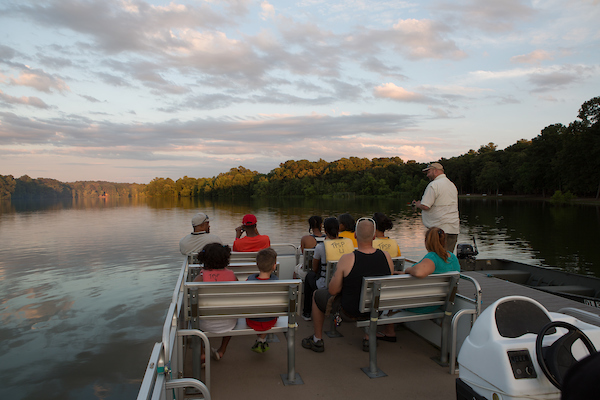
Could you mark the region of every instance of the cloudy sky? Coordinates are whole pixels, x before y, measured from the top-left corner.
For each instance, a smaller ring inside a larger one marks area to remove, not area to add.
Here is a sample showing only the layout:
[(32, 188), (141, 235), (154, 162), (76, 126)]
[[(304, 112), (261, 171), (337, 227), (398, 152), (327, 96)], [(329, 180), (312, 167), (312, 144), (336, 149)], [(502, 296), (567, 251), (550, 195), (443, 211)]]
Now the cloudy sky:
[(206, 1), (80, 0), (0, 0), (0, 175), (58, 178), (62, 181), (93, 180), (146, 183), (155, 177), (211, 177), (240, 165), (266, 173), (288, 159), (335, 160), (344, 157), (392, 157), (425, 162), (457, 156), (493, 141), (502, 149), (523, 138), (532, 139), (548, 124), (573, 122), (582, 103), (600, 94), (600, 0), (499, 0), (353, 1), (317, 0), (292, 1), (210, 0)]

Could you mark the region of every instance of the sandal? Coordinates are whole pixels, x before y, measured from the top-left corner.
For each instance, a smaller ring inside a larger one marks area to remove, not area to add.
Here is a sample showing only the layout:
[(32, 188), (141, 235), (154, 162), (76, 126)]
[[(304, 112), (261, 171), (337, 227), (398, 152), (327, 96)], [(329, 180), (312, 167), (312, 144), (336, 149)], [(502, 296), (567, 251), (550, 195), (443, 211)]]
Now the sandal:
[(212, 347), (211, 348), (211, 354), (213, 358), (215, 361), (219, 361), (221, 359), (221, 355), (219, 354), (218, 350)]
[(377, 340), (380, 340), (390, 342), (397, 342), (397, 337), (395, 336), (388, 336), (384, 333), (380, 332), (377, 332), (376, 337)]

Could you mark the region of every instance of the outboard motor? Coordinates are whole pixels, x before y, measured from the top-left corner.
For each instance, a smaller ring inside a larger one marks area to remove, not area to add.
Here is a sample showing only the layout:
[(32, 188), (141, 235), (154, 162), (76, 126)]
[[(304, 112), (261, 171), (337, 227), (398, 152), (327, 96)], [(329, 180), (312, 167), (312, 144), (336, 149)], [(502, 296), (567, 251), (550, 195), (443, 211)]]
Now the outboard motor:
[(457, 246), (456, 255), (458, 259), (466, 259), (473, 260), (478, 255), (478, 251), (477, 246), (475, 241), (475, 237), (473, 237), (473, 245), (469, 244), (458, 244)]
[(457, 400), (515, 400), (520, 399), (559, 400), (561, 395), (562, 382), (568, 368), (600, 347), (600, 327), (585, 323), (573, 317), (564, 314), (549, 312), (539, 303), (533, 299), (521, 296), (508, 296), (497, 301), (484, 310), (475, 322), (471, 331), (462, 346), (458, 357), (459, 369), (459, 377), (456, 382)]

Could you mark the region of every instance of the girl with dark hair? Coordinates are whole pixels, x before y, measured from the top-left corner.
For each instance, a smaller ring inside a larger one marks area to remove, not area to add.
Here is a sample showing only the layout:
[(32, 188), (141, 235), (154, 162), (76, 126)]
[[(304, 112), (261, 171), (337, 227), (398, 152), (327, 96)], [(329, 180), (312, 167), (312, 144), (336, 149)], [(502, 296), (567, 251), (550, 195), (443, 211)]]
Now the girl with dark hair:
[(358, 246), (357, 241), (354, 235), (355, 229), (355, 220), (349, 213), (345, 213), (338, 216), (340, 236), (352, 240), (353, 244), (355, 248)]
[(308, 221), (309, 225), (309, 235), (304, 235), (301, 239), (301, 243), (300, 248), (303, 253), (303, 249), (310, 249), (315, 248), (317, 244), (325, 239), (325, 235), (322, 233), (322, 229), (323, 219), (319, 216), (314, 215), (310, 217)]
[[(227, 268), (229, 264), (231, 254), (231, 250), (229, 246), (218, 243), (211, 243), (206, 245), (198, 255), (199, 262), (203, 265), (198, 276), (193, 281), (198, 282), (236, 281), (238, 280), (233, 271)], [(200, 320), (199, 323), (200, 330), (215, 333), (221, 333), (231, 331), (235, 326), (238, 319), (222, 319)], [(222, 338), (220, 349), (211, 348), (211, 354), (216, 361), (220, 360), (224, 355), (231, 336), (226, 336)]]
[(390, 238), (385, 235), (385, 231), (392, 229), (393, 225), (391, 219), (384, 214), (379, 212), (375, 212), (373, 216), (376, 226), (376, 237), (373, 243), (373, 247), (378, 248), (383, 251), (387, 251), (391, 257), (399, 257), (401, 253), (399, 246), (396, 240)]
[(330, 217), (325, 219), (323, 224), (326, 236), (325, 240), (316, 246), (313, 258), (312, 270), (306, 275), (304, 289), (304, 304), (302, 317), (306, 320), (310, 320), (312, 311), (312, 295), (316, 289), (323, 289), (327, 287), (326, 276), (327, 261), (337, 261), (343, 254), (351, 253), (354, 249), (354, 245), (349, 239), (339, 237), (339, 225), (338, 220), (334, 217)]

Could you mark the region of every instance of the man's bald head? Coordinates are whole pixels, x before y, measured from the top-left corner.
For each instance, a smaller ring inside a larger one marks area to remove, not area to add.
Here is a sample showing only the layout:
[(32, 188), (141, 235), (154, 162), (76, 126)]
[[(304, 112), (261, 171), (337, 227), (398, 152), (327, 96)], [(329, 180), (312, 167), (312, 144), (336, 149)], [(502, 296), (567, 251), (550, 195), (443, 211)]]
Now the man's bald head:
[(357, 242), (366, 243), (372, 243), (375, 236), (375, 226), (372, 220), (363, 219), (357, 224), (355, 233), (356, 233)]

